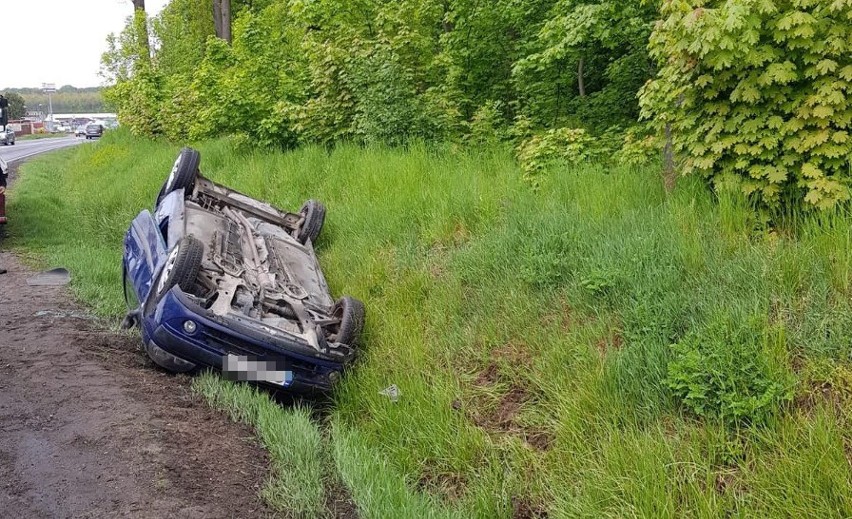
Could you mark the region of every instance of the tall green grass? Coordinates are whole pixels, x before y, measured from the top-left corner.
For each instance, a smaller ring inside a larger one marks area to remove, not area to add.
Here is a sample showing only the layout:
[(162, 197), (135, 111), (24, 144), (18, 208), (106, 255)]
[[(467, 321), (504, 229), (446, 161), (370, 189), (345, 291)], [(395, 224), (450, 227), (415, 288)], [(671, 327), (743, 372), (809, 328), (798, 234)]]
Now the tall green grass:
[[(847, 214), (807, 215), (773, 228), (766, 226), (743, 200), (731, 194), (711, 195), (699, 181), (684, 178), (673, 194), (663, 193), (656, 169), (606, 168), (594, 165), (552, 170), (535, 193), (526, 186), (509, 154), (499, 149), (465, 151), (415, 146), (402, 150), (346, 146), (330, 151), (313, 147), (286, 154), (238, 151), (225, 141), (200, 143), (203, 171), (213, 179), (284, 208), (297, 208), (306, 197), (323, 199), (330, 211), (319, 244), (320, 258), (333, 292), (363, 298), (368, 310), (363, 359), (345, 376), (325, 421), (310, 427), (298, 410), (251, 421), (272, 452), (286, 442), (309, 454), (281, 454), (291, 460), (328, 458), (322, 464), (347, 486), (363, 517), (508, 517), (528, 514), (555, 517), (714, 517), (719, 515), (844, 517), (852, 514), (848, 391), (810, 366), (848, 367), (852, 333), (850, 220)], [(178, 147), (133, 139), (118, 131), (97, 144), (63, 152), (25, 166), (10, 203), (12, 244), (72, 269), (74, 290), (103, 315), (118, 317), (122, 308), (119, 265), (123, 232), (135, 213), (151, 205)], [(226, 393), (229, 410), (240, 418), (265, 397), (235, 389), (221, 390), (214, 379), (203, 379), (203, 392), (218, 403)], [(310, 515), (322, 515), (316, 481), (329, 477), (308, 470), (281, 484), (281, 497), (299, 485)], [(397, 403), (379, 393), (393, 383), (402, 391)], [(285, 424), (286, 435), (268, 432)]]

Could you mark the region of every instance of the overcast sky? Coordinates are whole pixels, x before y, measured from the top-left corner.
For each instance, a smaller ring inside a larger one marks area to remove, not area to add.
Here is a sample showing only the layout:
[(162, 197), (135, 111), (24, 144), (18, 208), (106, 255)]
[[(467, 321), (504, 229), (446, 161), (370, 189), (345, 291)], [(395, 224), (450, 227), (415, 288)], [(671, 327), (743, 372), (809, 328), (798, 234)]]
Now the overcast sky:
[[(55, 83), (57, 88), (67, 84), (78, 87), (99, 86), (102, 81), (98, 74), (101, 54), (106, 50), (106, 36), (112, 32), (119, 33), (133, 9), (131, 0), (0, 0), (0, 14), (3, 51), (0, 55), (0, 88), (17, 87), (39, 87), (44, 83)], [(150, 15), (158, 13), (169, 0), (146, 0), (146, 7)]]

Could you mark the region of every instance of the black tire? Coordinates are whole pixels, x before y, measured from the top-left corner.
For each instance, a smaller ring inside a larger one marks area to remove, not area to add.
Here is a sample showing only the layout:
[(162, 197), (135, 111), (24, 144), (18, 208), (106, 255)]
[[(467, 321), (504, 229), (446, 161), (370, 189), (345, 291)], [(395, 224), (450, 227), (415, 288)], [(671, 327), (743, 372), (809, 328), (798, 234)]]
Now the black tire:
[(332, 342), (342, 343), (351, 346), (357, 346), (365, 323), (365, 305), (359, 300), (349, 296), (344, 296), (336, 302), (332, 312), (332, 316), (340, 321), (329, 328), (328, 340)]
[(303, 219), (301, 226), (297, 229), (296, 238), (300, 243), (305, 244), (310, 240), (312, 243), (316, 242), (324, 224), (326, 209), (323, 204), (315, 200), (308, 200), (303, 205), (299, 212)]
[(186, 236), (180, 240), (176, 246), (171, 250), (156, 285), (152, 288), (155, 292), (153, 298), (149, 298), (156, 304), (171, 288), (177, 285), (185, 292), (192, 292), (201, 266), (204, 250), (203, 244), (193, 236)]
[(177, 158), (169, 175), (163, 185), (156, 199), (156, 205), (159, 205), (163, 198), (172, 192), (182, 188), (189, 194), (194, 187), (199, 171), (201, 157), (199, 151), (187, 147), (182, 149)]

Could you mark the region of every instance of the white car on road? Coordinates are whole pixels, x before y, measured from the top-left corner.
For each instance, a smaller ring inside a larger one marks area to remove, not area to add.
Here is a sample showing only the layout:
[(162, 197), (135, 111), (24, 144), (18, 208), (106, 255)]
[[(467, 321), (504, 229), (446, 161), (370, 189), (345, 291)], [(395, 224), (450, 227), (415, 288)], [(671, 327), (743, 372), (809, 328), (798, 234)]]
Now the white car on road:
[(8, 127), (4, 130), (0, 130), (0, 143), (5, 146), (8, 145), (15, 145), (16, 139), (16, 135), (14, 130)]

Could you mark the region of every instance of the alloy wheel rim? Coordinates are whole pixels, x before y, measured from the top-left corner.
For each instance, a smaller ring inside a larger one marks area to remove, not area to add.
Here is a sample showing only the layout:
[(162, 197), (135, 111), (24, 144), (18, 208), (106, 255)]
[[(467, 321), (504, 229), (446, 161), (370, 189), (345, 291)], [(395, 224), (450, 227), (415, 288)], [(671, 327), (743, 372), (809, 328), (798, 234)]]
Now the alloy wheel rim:
[(167, 188), (166, 190), (169, 191), (172, 189), (176, 176), (178, 169), (182, 163), (183, 154), (180, 154), (176, 160), (171, 171), (166, 184)]
[(168, 279), (175, 266), (179, 250), (179, 247), (175, 247), (168, 257), (165, 265), (162, 272), (158, 286), (157, 292), (162, 293), (165, 287), (167, 279)]

